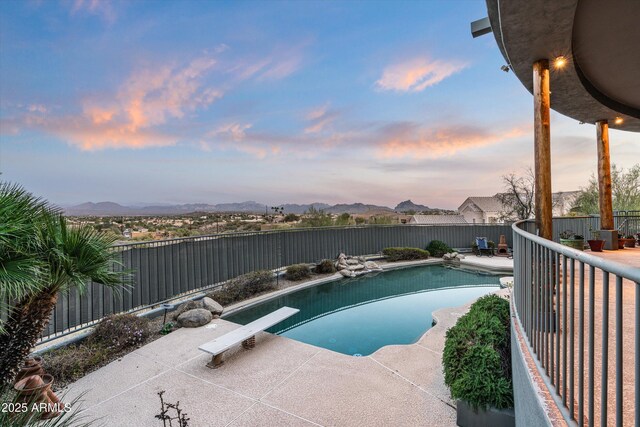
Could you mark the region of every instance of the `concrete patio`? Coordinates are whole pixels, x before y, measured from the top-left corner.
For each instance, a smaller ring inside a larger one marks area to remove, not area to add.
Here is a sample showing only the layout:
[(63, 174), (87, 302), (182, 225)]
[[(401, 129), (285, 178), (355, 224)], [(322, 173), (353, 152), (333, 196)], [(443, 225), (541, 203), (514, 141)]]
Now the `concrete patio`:
[(157, 393), (166, 389), (164, 400), (173, 403), (180, 400), (180, 406), (188, 415), (191, 425), (223, 426), (392, 425), (455, 426), (456, 411), (443, 380), (441, 360), (446, 330), (469, 309), (467, 305), (457, 308), (442, 309), (433, 313), (438, 322), (416, 344), (384, 347), (370, 356), (358, 358), (344, 355), (271, 334), (260, 333), (255, 350), (245, 350), (240, 347), (229, 352), (222, 367), (214, 370), (205, 367), (211, 357), (198, 350), (197, 346), (238, 327), (233, 323), (218, 319), (212, 321), (213, 328), (180, 329), (143, 347), (83, 378), (68, 387), (66, 401), (83, 393), (82, 414), (90, 419), (99, 418), (106, 425), (162, 426), (161, 421), (153, 417), (159, 413), (160, 403)]

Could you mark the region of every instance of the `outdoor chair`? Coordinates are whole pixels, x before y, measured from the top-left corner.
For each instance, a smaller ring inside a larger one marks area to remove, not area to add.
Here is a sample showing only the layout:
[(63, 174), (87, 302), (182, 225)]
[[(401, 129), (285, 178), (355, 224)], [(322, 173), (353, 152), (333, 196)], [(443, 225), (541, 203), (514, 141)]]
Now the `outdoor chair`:
[(489, 248), (488, 242), (486, 237), (476, 237), (475, 240), (477, 247), (477, 256), (482, 256), (483, 253), (489, 256), (493, 256), (493, 250), (490, 246)]

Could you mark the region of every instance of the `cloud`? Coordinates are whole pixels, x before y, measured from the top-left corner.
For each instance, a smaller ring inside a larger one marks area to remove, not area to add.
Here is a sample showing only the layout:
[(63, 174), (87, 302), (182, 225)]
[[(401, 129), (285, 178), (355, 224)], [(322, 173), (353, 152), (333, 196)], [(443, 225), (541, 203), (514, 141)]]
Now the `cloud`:
[(310, 134), (322, 132), (326, 127), (337, 119), (340, 114), (338, 111), (329, 109), (329, 104), (314, 108), (305, 115), (305, 119), (309, 122), (303, 131), (307, 134)]
[(209, 133), (209, 136), (214, 137), (218, 137), (229, 138), (234, 141), (238, 142), (244, 140), (246, 136), (246, 130), (251, 128), (253, 124), (230, 123), (221, 126), (217, 128), (213, 131)]
[(19, 128), (37, 129), (56, 136), (84, 150), (96, 150), (110, 148), (139, 148), (171, 145), (176, 143), (180, 137), (159, 131), (157, 127), (168, 123), (173, 119), (182, 119), (187, 114), (206, 107), (222, 96), (223, 92), (215, 88), (204, 86), (203, 79), (217, 63), (213, 58), (203, 55), (182, 66), (162, 66), (137, 70), (121, 85), (113, 99), (86, 99), (83, 103), (81, 112), (74, 115), (55, 116), (44, 114), (49, 111), (45, 106), (35, 104), (27, 108), (28, 112), (17, 118), (5, 119), (9, 132), (16, 133)]
[(71, 4), (71, 15), (84, 14), (95, 15), (100, 17), (109, 24), (115, 22), (116, 18), (116, 14), (115, 9), (111, 0), (73, 0)]
[(302, 66), (304, 58), (303, 50), (306, 44), (276, 49), (271, 53), (264, 55), (238, 59), (227, 67), (227, 72), (231, 74), (238, 80), (246, 80), (252, 78), (258, 81), (267, 81), (280, 80), (293, 74), (299, 70)]
[(465, 68), (466, 64), (455, 61), (433, 60), (425, 57), (413, 59), (388, 66), (383, 72), (382, 76), (376, 83), (376, 87), (382, 90), (389, 90), (405, 92), (418, 92), (423, 90), (440, 82), (451, 75)]
[(489, 128), (467, 125), (450, 125), (439, 127), (424, 127), (417, 123), (411, 122), (396, 122), (384, 126), (377, 131), (378, 135), (374, 140), (378, 146), (377, 151), (378, 156), (382, 158), (401, 158), (405, 157), (420, 158), (436, 158), (450, 156), (460, 151), (488, 146), (504, 140), (518, 137), (525, 134), (525, 128), (516, 127), (503, 132), (495, 132)]

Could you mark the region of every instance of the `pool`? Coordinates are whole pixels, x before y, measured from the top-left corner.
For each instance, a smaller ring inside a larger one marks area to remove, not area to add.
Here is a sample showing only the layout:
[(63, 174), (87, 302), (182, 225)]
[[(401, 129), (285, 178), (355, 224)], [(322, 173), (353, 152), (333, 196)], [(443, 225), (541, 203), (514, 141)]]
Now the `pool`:
[(264, 302), (224, 317), (226, 320), (244, 325), (281, 307), (286, 306), (300, 309), (299, 313), (271, 328), (267, 331), (316, 346), (349, 355), (366, 356), (387, 345), (415, 343), (432, 325), (432, 312), (441, 308), (462, 305), (481, 296), (499, 289), (499, 276), (436, 265), (400, 269), (349, 279), (343, 279), (299, 290)]

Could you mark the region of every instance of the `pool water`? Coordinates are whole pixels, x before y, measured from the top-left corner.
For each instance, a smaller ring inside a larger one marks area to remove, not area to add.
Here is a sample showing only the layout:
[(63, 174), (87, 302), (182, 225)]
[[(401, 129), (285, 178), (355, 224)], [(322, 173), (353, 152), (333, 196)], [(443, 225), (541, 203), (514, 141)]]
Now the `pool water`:
[(303, 289), (272, 299), (225, 317), (226, 320), (244, 325), (277, 309), (286, 306), (300, 309), (299, 313), (267, 330), (286, 337), (345, 354), (357, 356), (366, 356), (387, 345), (415, 343), (432, 325), (432, 312), (441, 308), (460, 306), (481, 296), (499, 289), (499, 276), (473, 272), (436, 265), (407, 268), (331, 282)]

